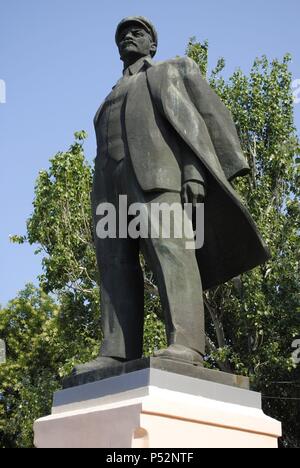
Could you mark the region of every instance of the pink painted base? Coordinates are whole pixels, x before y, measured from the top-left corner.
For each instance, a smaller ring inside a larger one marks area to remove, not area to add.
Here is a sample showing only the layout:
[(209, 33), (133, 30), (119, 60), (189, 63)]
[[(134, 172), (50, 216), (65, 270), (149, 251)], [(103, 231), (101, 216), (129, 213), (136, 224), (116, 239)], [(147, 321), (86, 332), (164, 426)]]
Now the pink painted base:
[(148, 387), (145, 396), (137, 397), (135, 391), (113, 397), (113, 402), (95, 400), (83, 405), (82, 409), (71, 405), (55, 409), (55, 413), (48, 417), (37, 420), (34, 427), (35, 433), (35, 444), (37, 448), (278, 448), (278, 439), (281, 435), (281, 424), (265, 415), (261, 409), (234, 404), (153, 387)]

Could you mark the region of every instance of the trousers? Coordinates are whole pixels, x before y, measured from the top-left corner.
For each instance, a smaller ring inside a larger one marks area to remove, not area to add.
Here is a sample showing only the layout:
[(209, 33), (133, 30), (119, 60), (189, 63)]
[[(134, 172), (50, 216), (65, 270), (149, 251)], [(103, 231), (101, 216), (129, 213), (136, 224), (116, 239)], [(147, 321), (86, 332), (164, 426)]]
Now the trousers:
[(144, 192), (138, 184), (129, 156), (117, 162), (109, 158), (104, 168), (96, 161), (92, 198), (93, 202), (93, 214), (95, 230), (95, 243), (97, 260), (100, 273), (101, 293), (101, 316), (103, 336), (101, 356), (113, 357), (132, 360), (141, 358), (143, 351), (144, 304), (144, 279), (140, 261), (140, 253), (142, 252), (149, 267), (152, 271), (157, 284), (164, 314), (168, 345), (177, 344), (185, 346), (205, 354), (204, 310), (201, 280), (195, 250), (187, 250), (185, 237), (176, 238), (172, 229), (169, 238), (159, 235), (154, 238), (150, 235), (145, 238), (120, 238), (117, 227), (115, 238), (98, 238), (95, 228), (101, 217), (97, 215), (97, 206), (102, 203), (110, 203), (115, 206), (118, 221), (119, 215), (119, 202), (120, 195), (126, 195), (129, 207), (131, 203), (142, 203), (147, 209), (154, 203), (181, 204), (181, 193), (168, 191)]

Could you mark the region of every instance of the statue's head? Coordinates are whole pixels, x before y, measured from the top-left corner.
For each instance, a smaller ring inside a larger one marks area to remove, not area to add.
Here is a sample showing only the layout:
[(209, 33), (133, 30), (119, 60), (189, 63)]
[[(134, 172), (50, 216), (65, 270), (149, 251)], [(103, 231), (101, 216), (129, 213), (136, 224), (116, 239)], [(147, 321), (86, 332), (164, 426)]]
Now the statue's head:
[(119, 49), (121, 60), (128, 63), (133, 63), (140, 58), (146, 56), (154, 57), (157, 51), (158, 37), (156, 30), (152, 23), (147, 19), (140, 16), (128, 17), (124, 19), (118, 24), (115, 37), (117, 45)]

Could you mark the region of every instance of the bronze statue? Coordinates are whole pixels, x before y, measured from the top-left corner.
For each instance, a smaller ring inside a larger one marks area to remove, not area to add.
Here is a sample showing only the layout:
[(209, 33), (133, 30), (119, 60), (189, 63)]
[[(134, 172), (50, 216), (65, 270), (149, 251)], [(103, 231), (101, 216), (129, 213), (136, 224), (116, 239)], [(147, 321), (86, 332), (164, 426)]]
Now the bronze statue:
[(236, 129), (230, 113), (202, 76), (198, 66), (190, 58), (178, 58), (157, 63), (152, 61), (157, 49), (157, 33), (150, 21), (142, 17), (130, 17), (121, 21), (116, 30), (116, 41), (124, 67), (123, 76), (98, 110), (94, 121), (97, 139), (97, 152), (93, 191), (93, 209), (95, 228), (99, 218), (96, 208), (102, 203), (112, 203), (117, 209), (119, 196), (126, 195), (129, 203), (142, 203), (147, 207), (153, 203), (191, 203), (194, 207), (198, 203), (205, 203), (205, 242), (201, 250), (187, 250), (184, 238), (129, 238), (98, 238), (95, 231), (96, 252), (101, 276), (101, 309), (104, 338), (99, 359), (75, 368), (74, 375), (109, 367), (128, 361), (139, 359), (142, 355), (144, 312), (144, 281), (138, 253), (143, 252), (156, 278), (165, 317), (168, 348), (155, 354), (162, 358), (202, 365), (205, 348), (203, 290), (216, 286), (266, 261), (269, 254), (248, 211), (242, 204), (230, 183), (234, 178), (248, 174), (249, 167), (242, 152)]

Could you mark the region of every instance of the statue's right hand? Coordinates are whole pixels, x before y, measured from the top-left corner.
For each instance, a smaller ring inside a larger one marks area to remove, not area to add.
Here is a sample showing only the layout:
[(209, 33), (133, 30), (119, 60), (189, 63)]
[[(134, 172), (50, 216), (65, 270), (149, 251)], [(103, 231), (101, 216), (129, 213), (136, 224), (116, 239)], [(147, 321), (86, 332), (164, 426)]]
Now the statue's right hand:
[(196, 209), (196, 204), (199, 204), (204, 202), (206, 194), (205, 186), (200, 182), (196, 181), (188, 181), (183, 184), (181, 195), (182, 199), (182, 204), (192, 204), (194, 209), (195, 207)]

